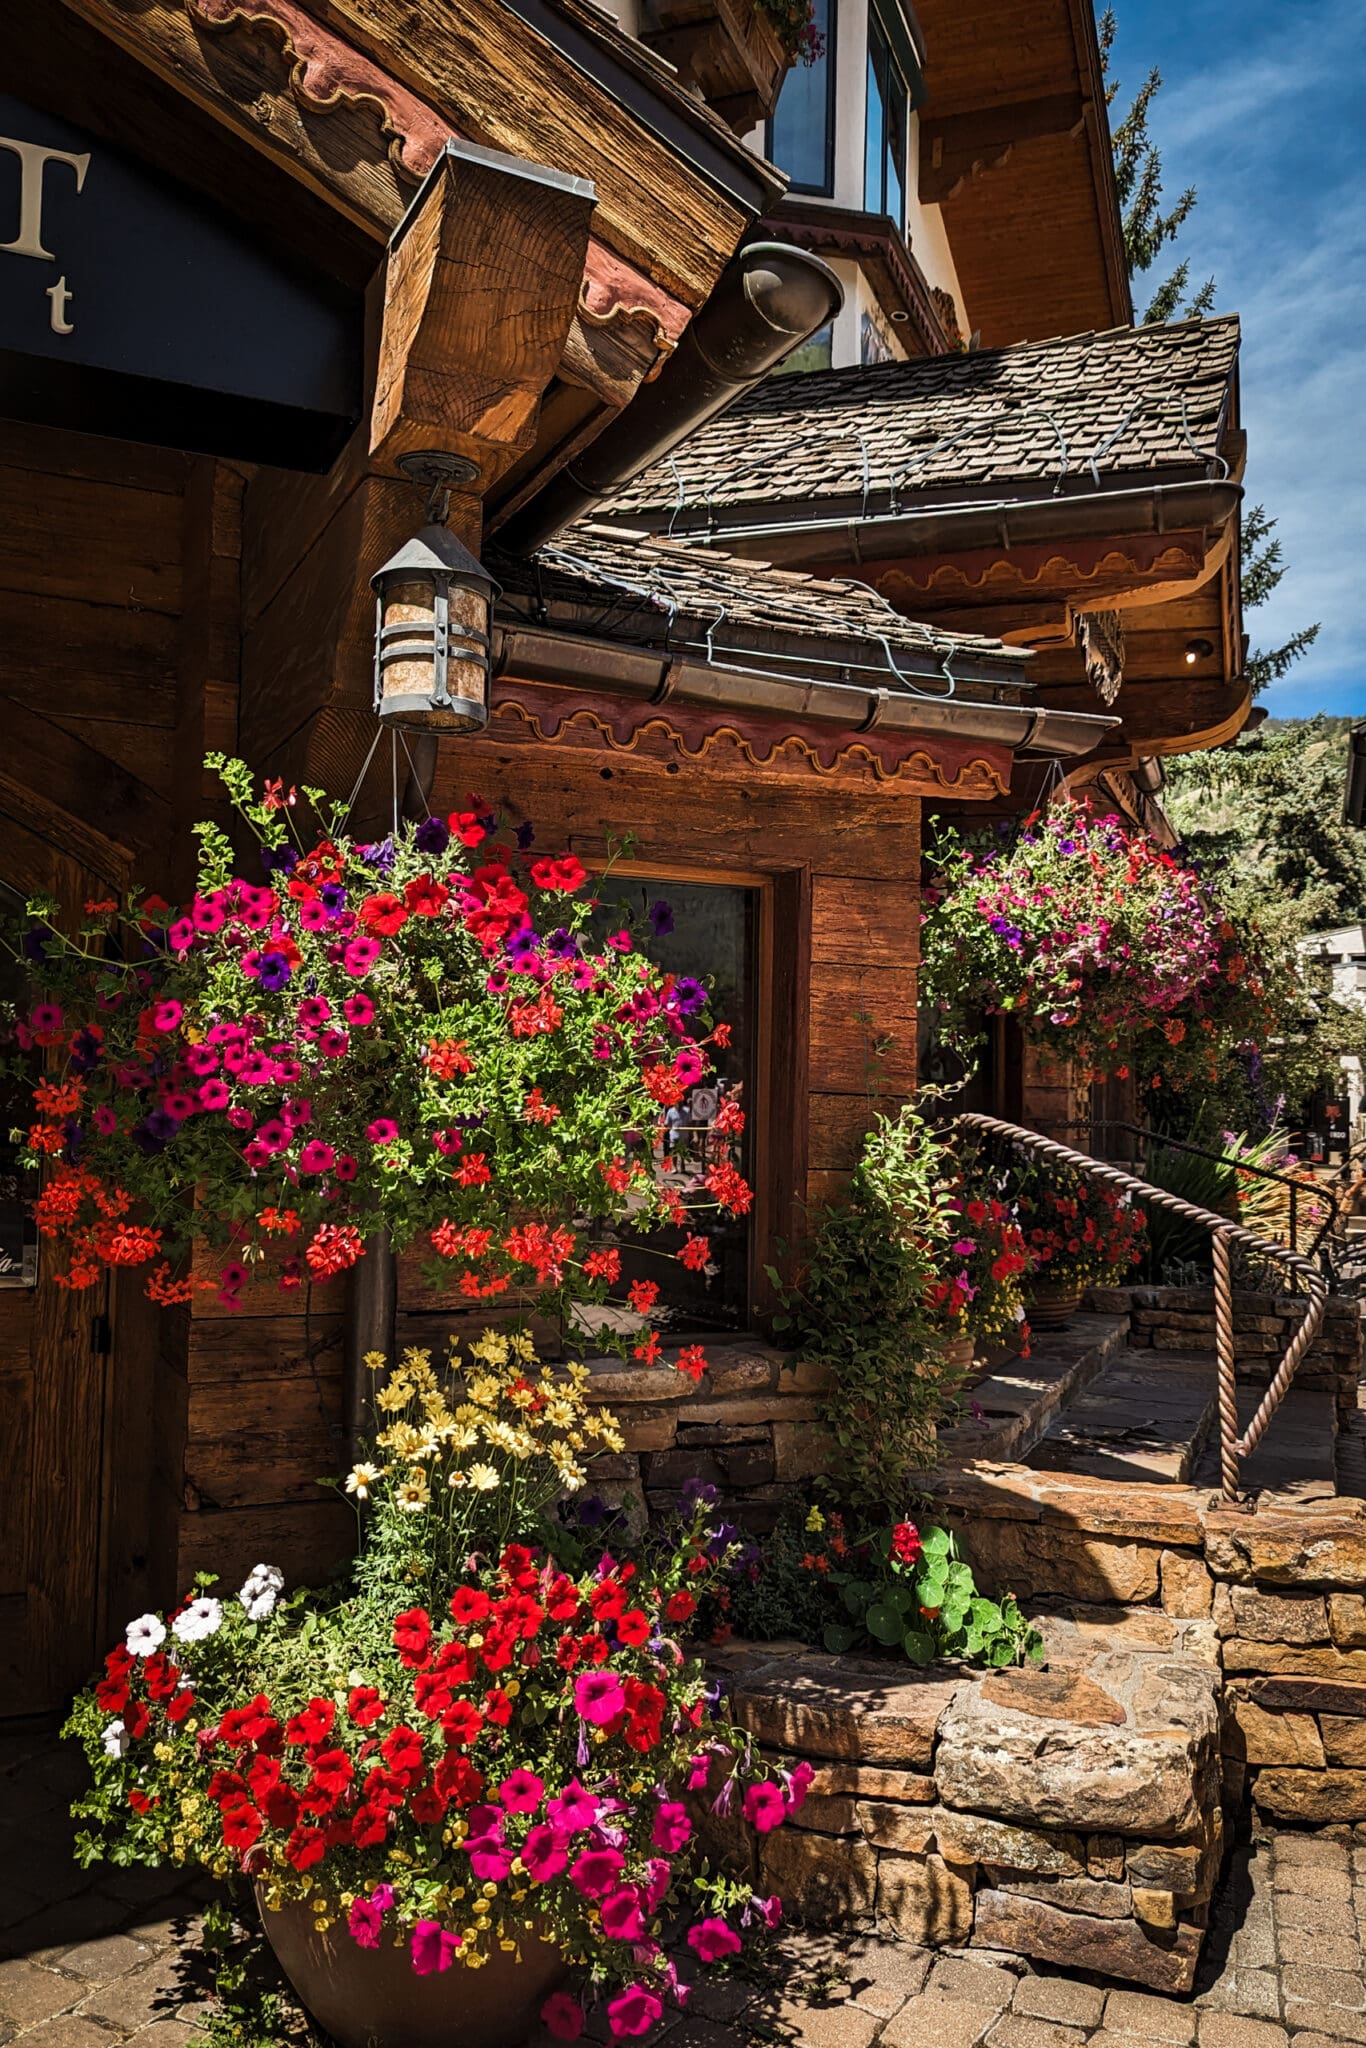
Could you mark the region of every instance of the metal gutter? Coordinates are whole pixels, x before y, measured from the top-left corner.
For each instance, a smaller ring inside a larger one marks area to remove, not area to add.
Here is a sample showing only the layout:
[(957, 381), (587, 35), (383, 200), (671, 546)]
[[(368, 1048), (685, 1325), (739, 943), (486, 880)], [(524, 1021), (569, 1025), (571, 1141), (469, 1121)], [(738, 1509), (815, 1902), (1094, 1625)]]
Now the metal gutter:
[(492, 648), (492, 681), (562, 685), (659, 704), (669, 700), (831, 724), (856, 733), (942, 734), (1010, 746), (1018, 752), (1073, 759), (1089, 753), (1122, 722), (1117, 717), (977, 701), (952, 695), (921, 695), (902, 690), (775, 676), (746, 668), (717, 665), (662, 651), (628, 647), (543, 627), (494, 626)]
[(713, 512), (707, 525), (692, 526), (676, 515), (667, 522), (660, 513), (623, 512), (619, 519), (637, 529), (643, 524), (694, 547), (719, 546), (743, 556), (752, 542), (765, 560), (777, 566), (866, 562), (985, 548), (1007, 551), (1014, 547), (1066, 538), (1159, 535), (1201, 526), (1221, 529), (1236, 513), (1244, 495), (1243, 486), (1226, 480), (1203, 480), (1079, 495), (1009, 498), (864, 515), (858, 510), (839, 515), (757, 519), (740, 517), (732, 525)]
[(495, 514), (488, 523), (501, 548), (514, 555), (528, 555), (569, 524), (602, 503), (761, 380), (772, 368), (838, 312), (845, 296), (838, 277), (819, 257), (787, 243), (755, 242), (741, 249), (722, 274), (710, 298), (689, 324), (659, 377), (643, 386), (623, 412), (537, 494), (499, 526)]

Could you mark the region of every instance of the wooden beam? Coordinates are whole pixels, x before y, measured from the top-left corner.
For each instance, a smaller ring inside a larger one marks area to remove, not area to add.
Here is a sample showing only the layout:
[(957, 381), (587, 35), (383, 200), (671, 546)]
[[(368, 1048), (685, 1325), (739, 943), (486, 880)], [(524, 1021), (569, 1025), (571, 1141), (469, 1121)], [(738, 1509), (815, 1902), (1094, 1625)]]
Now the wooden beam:
[(406, 453), (432, 449), (460, 455), (475, 463), (482, 492), (534, 441), (542, 395), (560, 360), (577, 309), (595, 197), (589, 185), (537, 167), (465, 156), (457, 146), (440, 156), (413, 214), (388, 256), (379, 362), (371, 421), (370, 454), (378, 465), (391, 469)]
[(970, 178), (1005, 165), (1015, 145), (1044, 137), (1081, 133), (1085, 123), (1085, 102), (1080, 92), (1066, 92), (956, 114), (922, 117), (920, 128), (919, 197), (924, 204), (943, 204), (959, 193)]

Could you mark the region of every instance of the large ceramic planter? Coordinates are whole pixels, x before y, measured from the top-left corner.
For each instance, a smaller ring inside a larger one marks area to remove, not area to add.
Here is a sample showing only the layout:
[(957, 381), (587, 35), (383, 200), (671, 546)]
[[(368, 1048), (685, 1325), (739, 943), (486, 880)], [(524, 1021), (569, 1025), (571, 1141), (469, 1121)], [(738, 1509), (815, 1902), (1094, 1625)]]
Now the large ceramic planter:
[(792, 63), (771, 21), (754, 0), (645, 0), (640, 27), (641, 40), (676, 67), (683, 84), (696, 90), (741, 135), (772, 113), (783, 79)]
[(1054, 1330), (1066, 1327), (1080, 1311), (1083, 1291), (1079, 1284), (1034, 1282), (1028, 1290), (1028, 1319), (1033, 1330)]
[(412, 1969), (407, 1947), (386, 1943), (371, 1951), (356, 1944), (342, 1922), (319, 1934), (309, 1908), (293, 1901), (274, 1912), (266, 1908), (257, 1889), (262, 1927), (281, 1968), (305, 2008), (340, 2048), (519, 2048), (537, 2028), (543, 2001), (567, 1974), (559, 1949), (523, 1935), (520, 1958), (495, 1947), (484, 1965), (475, 1970), (456, 1963), (447, 1971), (419, 1977)]

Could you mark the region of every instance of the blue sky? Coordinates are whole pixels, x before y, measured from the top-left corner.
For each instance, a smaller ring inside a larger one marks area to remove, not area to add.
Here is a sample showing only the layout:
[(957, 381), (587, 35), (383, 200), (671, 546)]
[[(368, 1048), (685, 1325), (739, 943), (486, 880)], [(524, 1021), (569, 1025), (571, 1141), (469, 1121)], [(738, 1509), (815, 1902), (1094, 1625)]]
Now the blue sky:
[[(1264, 701), (1274, 716), (1366, 712), (1366, 222), (1366, 4), (1361, 0), (1115, 0), (1119, 29), (1112, 65), (1121, 82), (1116, 118), (1152, 63), (1164, 74), (1149, 126), (1162, 154), (1167, 196), (1195, 184), (1200, 202), (1175, 244), (1177, 257), (1190, 256), (1193, 283), (1213, 274), (1219, 289), (1214, 310), (1242, 315), (1242, 417), (1249, 436), (1248, 497), (1277, 517), (1289, 570), (1274, 597), (1246, 620), (1254, 645), (1278, 644), (1305, 624), (1321, 621), (1319, 641)], [(1134, 286), (1141, 318), (1147, 277)], [(1170, 248), (1148, 276), (1165, 275)]]

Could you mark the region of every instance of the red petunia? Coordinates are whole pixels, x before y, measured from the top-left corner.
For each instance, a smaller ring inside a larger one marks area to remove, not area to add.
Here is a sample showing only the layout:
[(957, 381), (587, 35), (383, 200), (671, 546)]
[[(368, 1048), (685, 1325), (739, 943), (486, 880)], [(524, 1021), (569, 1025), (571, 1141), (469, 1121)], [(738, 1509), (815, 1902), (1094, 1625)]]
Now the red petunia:
[(352, 1689), (348, 1697), (348, 1714), (355, 1724), (362, 1727), (369, 1727), (382, 1717), (385, 1711), (385, 1704), (375, 1687), (361, 1685)]
[(426, 1609), (416, 1606), (396, 1616), (393, 1629), (393, 1642), (399, 1652), (400, 1660), (406, 1668), (416, 1669), (425, 1664), (430, 1653), (433, 1626)]
[(300, 1825), (293, 1830), (285, 1847), (285, 1857), (292, 1867), (301, 1872), (312, 1867), (320, 1861), (325, 1854), (326, 1842), (321, 1830)]
[(360, 907), (359, 918), (364, 929), (377, 937), (396, 934), (408, 920), (410, 913), (402, 899), (389, 892), (382, 892), (366, 898)]
[(450, 1613), (459, 1627), (471, 1627), (483, 1622), (489, 1614), (491, 1603), (489, 1595), (481, 1589), (461, 1586), (452, 1596), (450, 1602)]
[(616, 1627), (619, 1638), (626, 1646), (639, 1647), (649, 1640), (651, 1625), (644, 1611), (638, 1608), (627, 1609), (617, 1618)]
[(460, 1699), (452, 1702), (441, 1716), (441, 1724), (449, 1742), (456, 1744), (470, 1745), (476, 1741), (482, 1729), (484, 1718), (479, 1709), (467, 1700)]

